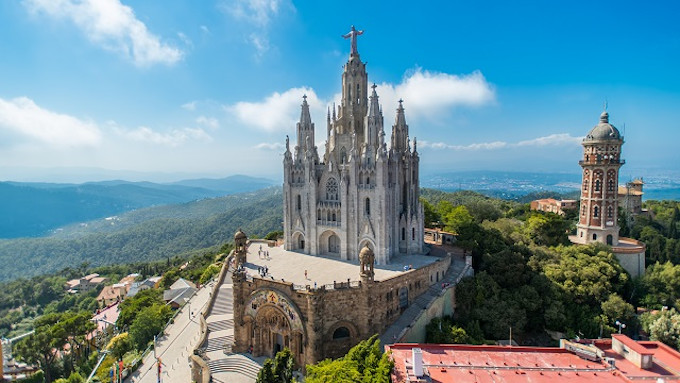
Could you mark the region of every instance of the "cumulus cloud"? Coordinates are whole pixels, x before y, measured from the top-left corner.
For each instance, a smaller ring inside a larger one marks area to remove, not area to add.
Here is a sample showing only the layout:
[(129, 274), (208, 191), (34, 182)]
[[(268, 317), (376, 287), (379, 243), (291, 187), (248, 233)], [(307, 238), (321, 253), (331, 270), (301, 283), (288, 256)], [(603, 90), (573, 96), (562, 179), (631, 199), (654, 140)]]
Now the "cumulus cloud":
[(260, 143), (254, 146), (255, 149), (266, 150), (283, 150), (285, 146), (281, 143)]
[(281, 93), (276, 92), (267, 97), (262, 102), (239, 102), (231, 106), (226, 107), (227, 111), (232, 113), (243, 123), (249, 126), (270, 132), (291, 130), (299, 120), (300, 114), (301, 97), (306, 94), (310, 109), (313, 115), (323, 115), (323, 109), (327, 103), (320, 100), (311, 88), (303, 87), (299, 88), (293, 88)]
[[(495, 90), (479, 71), (468, 75), (456, 75), (432, 72), (416, 69), (404, 77), (401, 83), (397, 84), (382, 83), (377, 89), (380, 101), (384, 108), (386, 127), (390, 125), (394, 117), (397, 101), (402, 97), (405, 101), (404, 106), (408, 109), (407, 118), (418, 118), (460, 106), (479, 106), (494, 102), (495, 98)], [(289, 89), (281, 93), (275, 92), (259, 102), (240, 102), (226, 108), (233, 112), (240, 121), (248, 125), (269, 131), (282, 130), (290, 130), (298, 119), (300, 98), (303, 93), (307, 93), (313, 120), (318, 122), (325, 117), (325, 108), (333, 102), (340, 104), (341, 94), (337, 93), (325, 100), (319, 99), (313, 89), (306, 87)]]
[(506, 148), (535, 147), (574, 145), (579, 145), (584, 137), (574, 137), (567, 133), (560, 133), (528, 140), (521, 141), (514, 143), (510, 143), (502, 141), (498, 141), (479, 143), (475, 143), (467, 145), (453, 145), (440, 142), (435, 142), (419, 141), (418, 145), (423, 148), (440, 149), (446, 149), (460, 151), (496, 150)]
[(191, 111), (195, 111), (196, 109), (197, 101), (191, 101), (180, 106), (183, 108), (183, 109)]
[(124, 138), (134, 141), (154, 144), (172, 147), (176, 147), (190, 140), (208, 141), (212, 141), (212, 137), (206, 133), (203, 129), (197, 128), (189, 128), (175, 129), (165, 133), (159, 132), (147, 127), (142, 126), (136, 129), (127, 129), (116, 127), (114, 130), (117, 134)]
[(121, 4), (120, 0), (24, 0), (23, 3), (31, 13), (42, 14), (55, 18), (68, 19), (84, 32), (88, 39), (106, 49), (120, 53), (129, 58), (138, 66), (148, 66), (159, 63), (166, 64), (173, 64), (182, 58), (183, 53), (180, 49), (161, 42), (159, 38), (150, 32), (144, 23), (137, 19), (131, 7)]
[(435, 114), (448, 109), (461, 106), (472, 107), (485, 105), (495, 101), (495, 90), (492, 84), (488, 83), (482, 73), (478, 71), (465, 75), (459, 75), (428, 71), (417, 68), (405, 75), (400, 84), (381, 83), (376, 90), (385, 109), (387, 116), (391, 117), (399, 99), (404, 99), (404, 107), (408, 110), (407, 117), (421, 117)]
[(9, 100), (0, 99), (0, 130), (6, 130), (27, 138), (38, 141), (49, 146), (60, 147), (97, 146), (101, 140), (101, 132), (94, 122), (86, 121), (64, 114), (57, 113), (40, 107), (31, 99), (24, 97)]

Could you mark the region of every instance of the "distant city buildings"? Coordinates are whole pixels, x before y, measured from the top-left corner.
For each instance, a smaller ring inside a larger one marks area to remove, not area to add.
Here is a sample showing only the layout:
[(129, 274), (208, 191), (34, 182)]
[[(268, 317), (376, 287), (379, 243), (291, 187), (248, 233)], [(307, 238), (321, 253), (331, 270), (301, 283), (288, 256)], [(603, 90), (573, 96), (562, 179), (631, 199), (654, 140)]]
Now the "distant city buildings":
[(616, 334), (610, 339), (571, 341), (562, 340), (559, 347), (536, 347), (480, 346), (449, 344), (398, 344), (388, 345), (384, 348), (390, 352), (395, 363), (391, 378), (393, 383), (418, 382), (438, 382), (442, 383), (465, 382), (547, 382), (553, 383), (570, 382), (636, 382), (640, 381), (661, 382), (680, 380), (680, 353), (663, 343), (654, 341), (636, 341), (624, 335)]
[(84, 292), (89, 291), (107, 282), (109, 278), (102, 277), (98, 274), (94, 273), (77, 279), (70, 280), (66, 283), (66, 287), (69, 292), (73, 293)]

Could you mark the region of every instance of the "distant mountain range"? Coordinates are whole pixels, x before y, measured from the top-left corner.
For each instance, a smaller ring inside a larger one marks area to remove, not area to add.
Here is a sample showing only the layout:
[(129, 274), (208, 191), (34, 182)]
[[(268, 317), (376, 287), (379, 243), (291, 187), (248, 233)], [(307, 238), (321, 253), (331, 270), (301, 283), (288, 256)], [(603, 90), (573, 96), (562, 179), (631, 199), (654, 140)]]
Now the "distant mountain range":
[(192, 179), (170, 183), (132, 182), (119, 180), (94, 182), (80, 184), (0, 182), (0, 238), (36, 237), (48, 235), (57, 228), (67, 225), (116, 215), (133, 210), (153, 206), (182, 203), (207, 198), (211, 198), (262, 189), (274, 185), (276, 181), (239, 175), (218, 179)]

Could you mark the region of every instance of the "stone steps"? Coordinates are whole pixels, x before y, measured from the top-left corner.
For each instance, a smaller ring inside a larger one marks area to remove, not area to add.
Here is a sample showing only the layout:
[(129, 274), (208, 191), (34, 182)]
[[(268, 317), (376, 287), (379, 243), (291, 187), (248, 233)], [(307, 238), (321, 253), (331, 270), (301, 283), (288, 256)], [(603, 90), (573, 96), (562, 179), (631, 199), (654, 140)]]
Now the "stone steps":
[(204, 348), (205, 352), (209, 352), (213, 351), (222, 350), (224, 349), (226, 344), (233, 345), (234, 335), (226, 335), (224, 336), (212, 338), (208, 338), (207, 344)]
[(257, 375), (261, 368), (261, 366), (248, 358), (234, 355), (220, 360), (212, 360), (207, 362), (212, 376), (223, 372), (233, 372), (242, 374), (254, 380), (257, 378)]
[(207, 325), (209, 332), (215, 332), (233, 329), (234, 327), (234, 320), (232, 319), (226, 319), (224, 320), (207, 323)]

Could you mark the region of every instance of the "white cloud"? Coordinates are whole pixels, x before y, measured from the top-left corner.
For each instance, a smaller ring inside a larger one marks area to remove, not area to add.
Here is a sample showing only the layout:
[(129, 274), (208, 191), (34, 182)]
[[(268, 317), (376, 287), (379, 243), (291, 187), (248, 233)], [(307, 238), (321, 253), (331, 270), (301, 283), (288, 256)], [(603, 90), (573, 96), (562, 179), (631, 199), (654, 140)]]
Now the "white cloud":
[(68, 19), (81, 29), (92, 42), (99, 44), (106, 49), (121, 53), (126, 57), (131, 58), (137, 66), (147, 66), (159, 63), (166, 64), (173, 64), (182, 58), (183, 52), (179, 49), (161, 42), (157, 36), (149, 32), (145, 24), (136, 18), (131, 7), (121, 4), (120, 0), (24, 0), (24, 5), (33, 13), (43, 13), (51, 17)]
[(235, 19), (244, 20), (259, 27), (267, 27), (271, 19), (278, 14), (282, 3), (282, 0), (234, 0), (232, 1), (226, 1), (221, 4), (221, 8), (235, 18)]
[(195, 111), (196, 109), (197, 101), (191, 101), (180, 106), (184, 109), (191, 111)]
[(200, 27), (201, 31), (205, 34), (211, 34), (210, 30), (209, 29), (206, 25), (201, 25)]
[(254, 146), (255, 149), (266, 150), (283, 150), (285, 146), (281, 143), (260, 143)]
[(101, 132), (94, 122), (81, 120), (71, 116), (54, 112), (40, 107), (31, 99), (24, 97), (7, 100), (0, 99), (0, 130), (7, 130), (54, 147), (97, 146), (101, 140)]
[(418, 141), (418, 147), (436, 149), (446, 149), (460, 151), (496, 150), (506, 148), (535, 147), (577, 145), (581, 143), (583, 137), (574, 137), (567, 133), (561, 133), (517, 142), (518, 143), (510, 143), (502, 141), (498, 141), (479, 143), (475, 143), (467, 145), (453, 145), (440, 142), (436, 142)]
[(172, 147), (176, 147), (184, 143), (189, 140), (212, 141), (212, 138), (203, 129), (197, 128), (189, 128), (175, 129), (165, 133), (155, 131), (150, 128), (142, 126), (136, 129), (132, 130), (117, 127), (113, 130), (119, 135), (133, 141), (149, 143)]
[(314, 121), (314, 115), (323, 115), (326, 103), (320, 100), (311, 88), (302, 87), (300, 88), (293, 88), (281, 93), (276, 92), (266, 98), (260, 102), (239, 102), (231, 106), (226, 107), (227, 111), (231, 112), (243, 123), (249, 126), (271, 132), (278, 131), (291, 131), (294, 127), (300, 116), (300, 106), (302, 102), (302, 96), (306, 93), (312, 116)]
[(269, 34), (270, 25), (273, 19), (279, 16), (284, 9), (288, 10), (295, 11), (295, 8), (289, 0), (224, 0), (219, 4), (219, 8), (233, 19), (246, 24), (248, 29), (250, 29), (250, 33), (246, 33), (248, 43), (254, 46), (257, 52), (257, 56), (260, 57), (270, 49)]
[(189, 37), (185, 34), (181, 32), (178, 32), (177, 34), (178, 36), (187, 46), (192, 47), (193, 47), (193, 43)]
[(220, 125), (219, 124), (218, 120), (215, 118), (203, 116), (199, 116), (196, 120), (196, 123), (202, 125), (209, 127), (209, 128), (214, 130), (218, 129)]
[(487, 82), (481, 72), (477, 71), (467, 75), (458, 75), (428, 71), (417, 68), (404, 76), (400, 84), (395, 85), (387, 83), (381, 83), (376, 90), (380, 98), (381, 103), (385, 108), (385, 117), (392, 117), (397, 106), (397, 100), (403, 99), (408, 118), (414, 117), (433, 116), (440, 112), (459, 106), (473, 107), (485, 105), (495, 101), (495, 91), (493, 86)]

